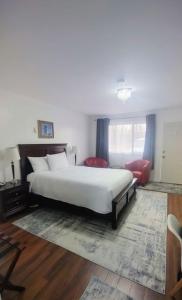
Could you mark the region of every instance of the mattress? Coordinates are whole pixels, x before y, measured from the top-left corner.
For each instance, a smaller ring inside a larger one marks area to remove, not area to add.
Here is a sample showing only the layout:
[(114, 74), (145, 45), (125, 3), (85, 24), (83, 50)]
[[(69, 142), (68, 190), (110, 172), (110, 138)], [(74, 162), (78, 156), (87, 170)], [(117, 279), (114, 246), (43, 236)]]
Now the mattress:
[(91, 168), (83, 166), (70, 166), (58, 171), (51, 171), (35, 172), (28, 175), (26, 180), (30, 182), (30, 190), (34, 193), (54, 200), (58, 200), (78, 206), (87, 208), (99, 213), (106, 214), (112, 212), (112, 201), (132, 180), (133, 176), (130, 171), (121, 169), (97, 168)]

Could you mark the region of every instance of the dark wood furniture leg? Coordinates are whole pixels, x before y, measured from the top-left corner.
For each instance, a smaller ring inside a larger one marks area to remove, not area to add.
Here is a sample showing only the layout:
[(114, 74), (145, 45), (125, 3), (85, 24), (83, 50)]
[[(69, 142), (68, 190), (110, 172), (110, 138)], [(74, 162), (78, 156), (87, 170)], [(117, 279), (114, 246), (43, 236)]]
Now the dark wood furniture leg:
[(25, 287), (17, 285), (12, 284), (10, 281), (10, 277), (12, 273), (21, 254), (25, 247), (21, 247), (18, 242), (15, 242), (9, 237), (3, 235), (5, 234), (1, 233), (0, 233), (0, 258), (4, 257), (7, 254), (11, 251), (15, 251), (15, 253), (7, 271), (5, 275), (5, 276), (0, 275), (0, 294), (2, 294), (4, 290), (11, 290), (21, 292), (25, 290)]

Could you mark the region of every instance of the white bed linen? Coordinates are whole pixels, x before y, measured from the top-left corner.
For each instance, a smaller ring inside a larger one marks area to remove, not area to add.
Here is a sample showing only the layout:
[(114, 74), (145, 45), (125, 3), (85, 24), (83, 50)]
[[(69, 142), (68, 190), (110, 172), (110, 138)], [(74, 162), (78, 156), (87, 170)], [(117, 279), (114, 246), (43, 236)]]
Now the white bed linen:
[(112, 211), (112, 201), (131, 181), (133, 177), (132, 173), (128, 170), (118, 169), (93, 168), (81, 166), (69, 166), (69, 167), (56, 171), (47, 171), (32, 173), (27, 176), (27, 179), (30, 183), (30, 188), (32, 192), (52, 199), (59, 200), (79, 206), (88, 208), (96, 212), (104, 214), (108, 213)]

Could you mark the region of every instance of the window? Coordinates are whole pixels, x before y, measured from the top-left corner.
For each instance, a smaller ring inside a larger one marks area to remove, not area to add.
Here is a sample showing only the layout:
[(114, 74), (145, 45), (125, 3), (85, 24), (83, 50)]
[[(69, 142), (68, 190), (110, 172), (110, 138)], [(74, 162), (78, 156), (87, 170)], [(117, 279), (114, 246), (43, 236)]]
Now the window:
[(109, 127), (109, 152), (112, 153), (121, 153), (130, 154), (139, 153), (143, 153), (145, 137), (146, 125), (144, 121), (134, 121), (130, 120), (132, 121), (124, 121), (126, 122), (121, 121), (116, 123), (116, 121), (111, 122), (110, 126)]

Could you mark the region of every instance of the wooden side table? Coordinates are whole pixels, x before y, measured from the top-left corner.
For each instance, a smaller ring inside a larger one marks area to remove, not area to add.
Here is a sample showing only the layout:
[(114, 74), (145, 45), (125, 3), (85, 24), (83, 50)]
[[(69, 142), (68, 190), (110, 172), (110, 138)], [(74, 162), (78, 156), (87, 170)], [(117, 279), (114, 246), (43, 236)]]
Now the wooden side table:
[(23, 210), (24, 209), (28, 206), (29, 194), (29, 182), (21, 183), (21, 181), (17, 181), (19, 182), (13, 183), (9, 182), (3, 186), (0, 187), (0, 219), (1, 221), (5, 221), (7, 217), (8, 217)]

